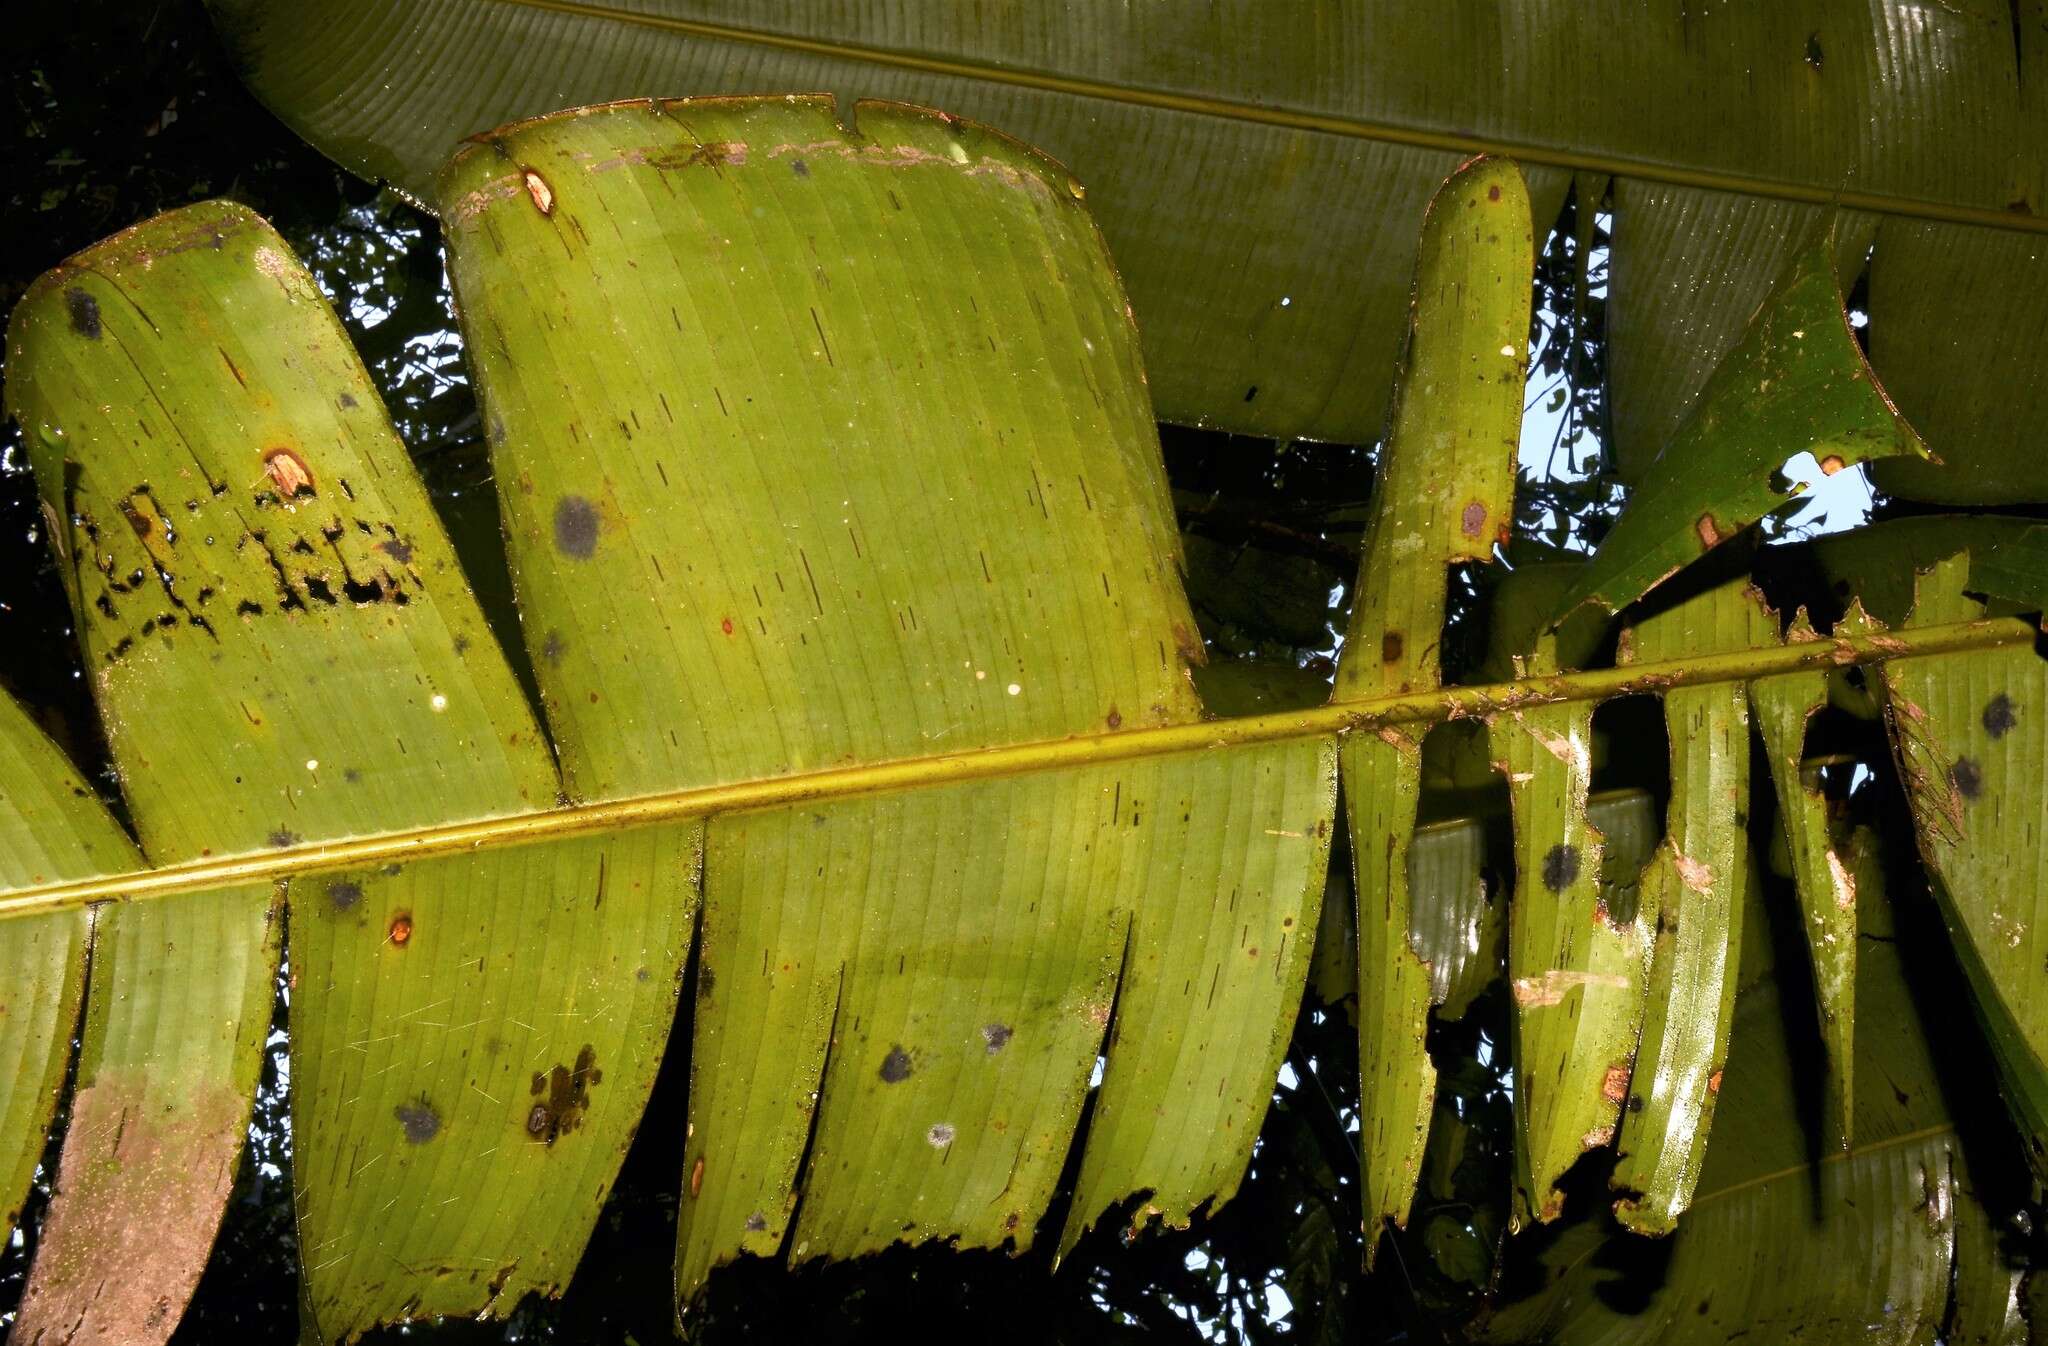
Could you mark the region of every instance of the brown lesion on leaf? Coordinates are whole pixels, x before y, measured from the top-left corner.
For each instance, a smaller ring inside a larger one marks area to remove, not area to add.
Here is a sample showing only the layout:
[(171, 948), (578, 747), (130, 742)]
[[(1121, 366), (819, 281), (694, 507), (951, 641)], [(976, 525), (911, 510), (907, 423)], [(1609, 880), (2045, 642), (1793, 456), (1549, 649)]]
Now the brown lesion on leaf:
[(547, 1072), (533, 1074), (530, 1093), (538, 1098), (529, 1111), (525, 1126), (528, 1135), (542, 1144), (552, 1145), (558, 1137), (576, 1129), (581, 1123), (589, 1107), (591, 1089), (602, 1081), (603, 1073), (597, 1066), (594, 1048), (587, 1043), (578, 1053), (573, 1067), (557, 1064)]
[(313, 473), (303, 457), (289, 446), (277, 446), (267, 451), (263, 458), (264, 472), (275, 485), (279, 499), (287, 503), (301, 499), (312, 498), (317, 494)]
[(77, 1092), (62, 1151), (56, 1196), (50, 1208), (11, 1340), (24, 1341), (162, 1342), (169, 1336), (197, 1284), (232, 1186), (249, 1111), (248, 1099), (223, 1086), (202, 1085), (186, 1096), (172, 1096), (166, 1083), (151, 1084), (137, 1073), (106, 1072)]
[(528, 196), (537, 210), (544, 216), (551, 215), (554, 205), (554, 194), (550, 184), (538, 171), (530, 167), (521, 170), (521, 178)]
[(1603, 1078), (1602, 1097), (1611, 1104), (1619, 1105), (1626, 1096), (1631, 1072), (1627, 1063), (1609, 1065)]
[(1703, 549), (1710, 550), (1726, 539), (1730, 534), (1714, 517), (1711, 512), (1703, 512), (1695, 521), (1695, 530)]

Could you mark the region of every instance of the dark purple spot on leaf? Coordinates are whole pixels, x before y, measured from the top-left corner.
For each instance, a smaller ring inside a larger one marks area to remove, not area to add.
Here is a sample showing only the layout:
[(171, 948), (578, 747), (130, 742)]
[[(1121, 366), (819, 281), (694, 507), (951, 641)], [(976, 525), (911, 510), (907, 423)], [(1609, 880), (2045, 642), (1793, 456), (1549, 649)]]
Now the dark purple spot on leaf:
[(1998, 693), (1987, 702), (1982, 713), (1981, 722), (1984, 729), (1995, 741), (2017, 725), (2017, 706), (2006, 693)]
[(338, 912), (343, 912), (353, 909), (362, 901), (363, 891), (360, 885), (354, 882), (343, 880), (329, 883), (326, 887), (326, 895), (333, 909)]
[(1959, 757), (1951, 767), (1950, 778), (1955, 789), (1965, 800), (1975, 800), (1983, 793), (1984, 785), (1982, 770), (1974, 760), (1968, 757)]
[(1541, 877), (1546, 888), (1553, 893), (1559, 893), (1574, 883), (1581, 874), (1582, 859), (1578, 848), (1569, 844), (1561, 843), (1552, 847), (1546, 854), (1542, 864)]
[(897, 1083), (909, 1077), (912, 1072), (912, 1060), (909, 1053), (899, 1045), (895, 1045), (886, 1056), (880, 1067), (880, 1076), (883, 1081), (889, 1083)]
[[(750, 1214), (745, 1223), (746, 1232), (764, 1232), (768, 1227), (763, 1213), (758, 1211)], [(800, 161), (798, 166), (802, 167)]]
[(587, 559), (593, 555), (597, 544), (599, 525), (598, 512), (590, 501), (580, 496), (570, 495), (559, 500), (554, 513), (553, 526), (556, 545), (561, 552), (575, 559)]
[(987, 1054), (992, 1055), (996, 1054), (1004, 1048), (1013, 1036), (1013, 1029), (1009, 1026), (996, 1021), (983, 1026), (982, 1033), (985, 1041)]
[(65, 297), (72, 330), (91, 339), (99, 339), (102, 333), (102, 327), (99, 308), (96, 299), (82, 288), (73, 287), (66, 290)]
[(406, 1140), (412, 1144), (423, 1144), (435, 1138), (442, 1126), (442, 1120), (438, 1112), (424, 1094), (416, 1100), (398, 1105), (394, 1110), (394, 1115), (402, 1127)]

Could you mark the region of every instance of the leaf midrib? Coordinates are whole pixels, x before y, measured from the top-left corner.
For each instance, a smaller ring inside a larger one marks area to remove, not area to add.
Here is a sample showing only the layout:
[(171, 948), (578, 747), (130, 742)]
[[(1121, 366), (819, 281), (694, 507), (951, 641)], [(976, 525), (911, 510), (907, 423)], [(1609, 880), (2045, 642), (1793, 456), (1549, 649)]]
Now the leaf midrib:
[(1135, 106), (1472, 156), (1497, 155), (1525, 163), (1806, 204), (2029, 233), (2048, 234), (2048, 216), (1896, 194), (1824, 187), (1783, 179), (1705, 169), (1628, 156), (1424, 128), (1284, 106), (1111, 83), (1047, 71), (840, 41), (830, 41), (758, 28), (619, 9), (585, 0), (486, 0), (490, 3), (838, 60), (857, 61), (929, 75), (946, 76)]
[(2036, 628), (2020, 618), (1996, 618), (1707, 654), (1514, 681), (1339, 701), (1300, 710), (1034, 741), (688, 788), (613, 800), (190, 861), (139, 872), (0, 890), (0, 920), (114, 900), (136, 900), (520, 844), (815, 802), (1187, 753), (1323, 738), (1384, 726), (1517, 714), (1527, 708), (1748, 679), (1816, 667), (1833, 667), (2034, 643)]

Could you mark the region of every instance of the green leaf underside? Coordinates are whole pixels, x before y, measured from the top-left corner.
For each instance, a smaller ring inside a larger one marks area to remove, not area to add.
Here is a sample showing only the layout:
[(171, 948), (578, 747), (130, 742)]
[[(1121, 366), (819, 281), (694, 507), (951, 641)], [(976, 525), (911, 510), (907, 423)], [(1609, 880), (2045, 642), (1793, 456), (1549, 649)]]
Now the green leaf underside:
[[(1139, 312), (1162, 415), (1254, 434), (1368, 442), (1382, 429), (1390, 367), (1400, 348), (1415, 247), (1410, 225), (1441, 178), (1492, 140), (1617, 171), (1614, 405), (1620, 462), (1637, 481), (1720, 353), (1730, 346), (1821, 207), (1661, 183), (1726, 172), (1757, 191), (1782, 182), (1831, 198), (1845, 188), (2001, 211), (2040, 210), (2042, 81), (2025, 81), (2039, 29), (2001, 5), (1838, 4), (1609, 12), (1568, 5), (1447, 15), (1436, 5), (1339, 4), (1308, 25), (1276, 31), (1248, 0), (1198, 12), (1088, 4), (1053, 21), (1034, 9), (965, 15), (940, 7), (886, 13), (836, 0), (804, 0), (767, 17), (735, 0), (562, 7), (488, 0), (291, 3), (214, 0), (213, 8), (253, 87), (289, 124), (348, 166), (427, 196), (432, 174), (459, 136), (562, 106), (661, 91), (696, 94), (821, 89), (928, 104), (981, 120), (1047, 149), (1085, 180)], [(1939, 454), (1971, 471), (1942, 473), (1945, 493), (2015, 486), (2029, 500), (2048, 495), (2040, 457), (2024, 450), (2042, 408), (2021, 373), (2048, 320), (2048, 254), (2038, 235), (1898, 218), (1881, 231), (1871, 285), (1877, 367), (1901, 388), (1909, 418), (1954, 406), (1953, 423), (1925, 427)], [(1669, 223), (1647, 219), (1652, 258), (1629, 272), (1642, 192), (1673, 198)], [(1539, 227), (1555, 219), (1570, 173), (1549, 167), (1531, 172)], [(1540, 96), (1590, 70), (1627, 71), (1576, 100)], [(1936, 396), (1960, 375), (1986, 396)], [(1421, 136), (1437, 150), (1360, 138)], [(1720, 264), (1697, 273), (1682, 260), (1718, 255)], [(536, 70), (532, 51), (558, 53)]]
[[(56, 1110), (83, 997), (92, 914), (81, 911), (0, 924), (0, 967), (7, 969), (6, 987), (0, 994), (0, 1212), (0, 1235), (11, 1238)], [(20, 884), (139, 864), (134, 847), (79, 778), (71, 764), (11, 698), (0, 698), (0, 880)]]
[(2032, 612), (2048, 608), (2048, 525), (2037, 524), (2023, 529), (2009, 539), (1987, 548), (1973, 547), (1968, 587), (1971, 592), (2004, 599)]
[[(1460, 561), (1486, 561), (1511, 520), (1534, 254), (1528, 195), (1518, 169), (1502, 161), (1478, 161), (1451, 178), (1432, 200), (1422, 227), (1410, 337), (1383, 451), (1335, 695), (1340, 699), (1435, 688), (1440, 682), (1438, 649), (1445, 616), (1447, 567)], [(1408, 880), (1421, 777), (1421, 737), (1412, 731), (1388, 730), (1375, 737), (1353, 736), (1340, 749), (1351, 838), (1359, 940), (1358, 1020), (1363, 1088), (1361, 1134), (1368, 1230), (1384, 1222), (1405, 1225), (1419, 1175), (1435, 1093), (1435, 1073), (1424, 1044), (1434, 974), (1415, 952), (1413, 930), (1420, 920)]]
[[(160, 217), (85, 254), (41, 281), (16, 317), (8, 402), (25, 425), (50, 516), (75, 520), (64, 541), (86, 659), (145, 851), (162, 860), (417, 824), (423, 807), (448, 820), (538, 808), (560, 792), (546, 748), (362, 367), (312, 280), (268, 226), (238, 207), (213, 202)], [(565, 1282), (638, 1117), (669, 1025), (690, 922), (691, 836), (651, 834), (433, 861), (304, 883), (293, 896), (295, 1188), (310, 1330), (335, 1341), (411, 1313), (474, 1313)], [(185, 1019), (112, 1008), (101, 1067), (110, 1107), (131, 1107), (182, 1051), (206, 1051), (189, 1089), (204, 1136), (171, 1135), (154, 1167), (127, 1161), (138, 1127), (81, 1127), (96, 1099), (82, 1086), (70, 1136), (121, 1134), (118, 1175), (139, 1188), (125, 1204), (112, 1186), (91, 1195), (111, 1230), (80, 1224), (80, 1258), (59, 1257), (55, 1234), (37, 1264), (24, 1314), (68, 1311), (88, 1271), (114, 1257), (183, 1255), (195, 1279), (213, 1230), (193, 1218), (226, 1199), (269, 1015), (277, 947), (267, 887), (234, 898), (181, 899), (124, 910), (100, 962), (157, 978), (191, 1006)], [(127, 1262), (114, 1336), (168, 1335), (191, 1284)], [(94, 1061), (98, 975), (81, 1079)]]
[[(451, 261), (494, 453), (526, 634), (572, 793), (587, 799), (1199, 717), (1185, 661), (1200, 652), (1176, 572), (1178, 543), (1128, 312), (1095, 232), (1066, 176), (1010, 140), (911, 110), (863, 105), (847, 127), (818, 99), (616, 105), (509, 128), (455, 160), (440, 187)], [(1331, 822), (1332, 748), (1312, 741), (1180, 761), (1072, 771), (712, 821), (708, 829), (701, 962), (710, 988), (697, 1005), (677, 1282), (687, 1304), (711, 1267), (742, 1252), (840, 1258), (905, 1239), (1027, 1245), (1064, 1159), (1113, 1003), (1122, 1004), (1070, 1230), (1138, 1192), (1171, 1220), (1233, 1189), (1256, 1133), (1304, 978)], [(1159, 1128), (1158, 1115), (1211, 1118), (1210, 1125)]]
[(1560, 602), (1555, 618), (1586, 602), (1616, 610), (1775, 510), (1797, 503), (1810, 482), (1784, 479), (1780, 470), (1795, 454), (1810, 453), (1820, 473), (1833, 474), (1871, 458), (1927, 452), (1876, 385), (1850, 327), (1835, 272), (1833, 238), (1823, 237), (1797, 252), (1772, 293), (1710, 378), (1586, 569)]
[[(1803, 774), (1802, 763), (1809, 721), (1828, 702), (1828, 674), (1820, 669), (1757, 679), (1748, 686), (1749, 701), (1769, 763), (1811, 963), (1815, 1002), (1828, 1067), (1822, 1084), (1824, 1125), (1831, 1145), (1845, 1150), (1853, 1141), (1853, 1114), (1857, 901), (1854, 868), (1843, 851), (1829, 801)], [(1787, 639), (1816, 639), (1802, 612)]]
[[(1672, 793), (1662, 842), (1642, 875), (1641, 918), (1654, 930), (1645, 1014), (1611, 1185), (1626, 1194), (1615, 1207), (1621, 1223), (1639, 1232), (1668, 1233), (1689, 1203), (1700, 1172), (1726, 1056), (1751, 868), (1748, 839), (1750, 738), (1747, 699), (1741, 684), (1673, 689), (1663, 695)], [(1758, 595), (1740, 583), (1718, 586), (1648, 617), (1629, 630), (1629, 658), (1637, 660), (1676, 659), (1692, 653), (1775, 644), (1777, 626)]]
[[(1546, 1257), (1558, 1275), (1538, 1296), (1505, 1310), (1489, 1325), (1488, 1340), (1514, 1342), (1541, 1339), (1567, 1346), (1648, 1341), (1719, 1343), (1744, 1334), (1827, 1343), (1931, 1343), (1944, 1325), (1952, 1275), (1995, 1314), (2012, 1295), (2011, 1275), (1984, 1238), (1958, 1244), (1958, 1227), (1984, 1215), (1968, 1209), (1968, 1173), (1936, 1080), (1932, 1049), (1904, 978), (1883, 892), (1873, 886), (1861, 904), (1864, 932), (1857, 993), (1865, 1029), (1857, 1038), (1856, 1150), (1811, 1162), (1783, 1020), (1787, 1010), (1765, 954), (1752, 966), (1750, 949), (1769, 940), (1747, 941), (1730, 1054), (1708, 1159), (1691, 1209), (1670, 1244), (1670, 1261), (1645, 1305), (1615, 1273), (1601, 1268), (1602, 1228), (1593, 1222), (1574, 1227)], [(1766, 916), (1754, 898), (1745, 922), (1760, 931)]]
[[(1649, 961), (1649, 931), (1636, 901), (1625, 911), (1609, 905), (1599, 888), (1604, 840), (1587, 819), (1592, 707), (1562, 705), (1502, 714), (1491, 721), (1492, 750), (1508, 780), (1515, 836), (1516, 885), (1509, 916), (1509, 973), (1514, 1009), (1516, 1155), (1515, 1204), (1519, 1222), (1553, 1220), (1562, 1207), (1554, 1184), (1586, 1149), (1607, 1145), (1614, 1136), (1643, 1017)], [(1552, 664), (1548, 640), (1535, 657), (1539, 672)]]
[[(2047, 803), (2041, 764), (2048, 751), (2048, 663), (2029, 648), (1955, 656), (1895, 659), (1880, 665), (1893, 748), (1913, 812), (1920, 848), (2001, 1073), (2005, 1096), (2028, 1143), (2028, 1157), (2037, 1174), (2048, 1173), (2048, 996), (2041, 973), (2048, 949)], [(1958, 554), (1921, 578), (1913, 625), (1980, 615), (1982, 606), (1963, 595), (1971, 560)]]

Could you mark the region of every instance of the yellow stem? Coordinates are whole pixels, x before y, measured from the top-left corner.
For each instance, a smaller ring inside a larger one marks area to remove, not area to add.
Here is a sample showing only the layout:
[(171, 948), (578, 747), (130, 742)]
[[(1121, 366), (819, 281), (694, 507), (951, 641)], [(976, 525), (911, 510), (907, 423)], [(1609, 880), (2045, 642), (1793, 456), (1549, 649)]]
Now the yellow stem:
[(308, 874), (354, 869), (733, 813), (1229, 747), (1334, 736), (1390, 725), (1511, 714), (1526, 707), (1746, 679), (1791, 671), (2032, 643), (2037, 629), (2022, 619), (2000, 618), (1701, 655), (1661, 662), (1341, 701), (1310, 709), (1016, 744), (663, 792), (656, 794), (184, 862), (147, 870), (0, 891), (0, 919), (52, 912), (110, 900), (139, 900)]

